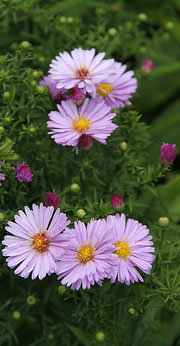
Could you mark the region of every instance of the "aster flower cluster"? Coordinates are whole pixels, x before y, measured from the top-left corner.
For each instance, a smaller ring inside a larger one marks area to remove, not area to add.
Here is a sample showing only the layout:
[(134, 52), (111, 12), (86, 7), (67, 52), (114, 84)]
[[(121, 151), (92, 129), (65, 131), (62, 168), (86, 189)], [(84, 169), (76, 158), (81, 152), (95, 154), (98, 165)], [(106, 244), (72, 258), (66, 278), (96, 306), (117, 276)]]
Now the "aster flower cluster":
[(126, 104), (130, 104), (129, 100), (135, 92), (137, 87), (137, 80), (133, 77), (134, 71), (125, 72), (127, 67), (119, 62), (115, 62), (114, 59), (104, 59), (105, 53), (100, 53), (95, 56), (95, 49), (85, 50), (81, 48), (75, 48), (70, 54), (66, 52), (61, 53), (53, 59), (50, 65), (49, 75), (44, 77), (40, 85), (48, 86), (51, 94), (54, 100), (57, 104), (58, 111), (53, 111), (49, 113), (50, 121), (47, 122), (47, 127), (51, 129), (49, 133), (56, 143), (64, 146), (68, 145), (77, 149), (78, 143), (83, 150), (91, 146), (93, 139), (103, 144), (107, 144), (106, 140), (117, 127), (111, 120), (117, 115), (111, 112), (112, 108), (124, 107)]
[(32, 210), (25, 206), (25, 212), (20, 210), (18, 215), (15, 216), (15, 222), (8, 222), (6, 229), (11, 235), (6, 235), (2, 243), (5, 247), (2, 252), (7, 258), (7, 263), (10, 268), (16, 267), (15, 273), (26, 279), (30, 274), (32, 279), (38, 278), (43, 279), (46, 275), (50, 275), (56, 273), (62, 284), (77, 290), (82, 286), (83, 289), (89, 288), (96, 283), (101, 286), (103, 279), (108, 278), (112, 284), (117, 280), (122, 283), (130, 284), (139, 281), (143, 282), (143, 279), (137, 268), (146, 274), (150, 273), (154, 259), (155, 259), (152, 238), (149, 234), (149, 230), (136, 220), (128, 219), (126, 224), (125, 214), (112, 216), (108, 216), (107, 220), (103, 219), (95, 220), (91, 219), (87, 226), (81, 221), (75, 222), (72, 229), (67, 228), (71, 221), (67, 219), (66, 214), (60, 212), (59, 207), (54, 214), (54, 207), (50, 206), (46, 207), (41, 203), (39, 207), (33, 203)]

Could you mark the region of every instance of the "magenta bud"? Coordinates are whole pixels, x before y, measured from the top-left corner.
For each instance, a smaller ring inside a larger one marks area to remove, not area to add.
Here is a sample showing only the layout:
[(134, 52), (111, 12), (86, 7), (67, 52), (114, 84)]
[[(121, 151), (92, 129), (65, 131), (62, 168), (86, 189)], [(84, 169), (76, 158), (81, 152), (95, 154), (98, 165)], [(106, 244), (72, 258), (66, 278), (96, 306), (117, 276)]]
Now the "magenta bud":
[(176, 149), (176, 144), (172, 144), (164, 143), (164, 141), (160, 149), (161, 160), (165, 163), (171, 163), (173, 162), (175, 158), (178, 153)]

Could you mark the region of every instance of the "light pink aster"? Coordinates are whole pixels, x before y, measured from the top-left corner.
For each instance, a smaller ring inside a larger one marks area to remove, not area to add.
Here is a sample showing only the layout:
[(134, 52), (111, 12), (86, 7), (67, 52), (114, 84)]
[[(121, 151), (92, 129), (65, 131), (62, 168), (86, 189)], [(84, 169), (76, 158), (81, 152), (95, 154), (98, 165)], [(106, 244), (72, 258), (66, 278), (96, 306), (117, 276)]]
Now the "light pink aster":
[(91, 220), (86, 227), (84, 223), (80, 221), (74, 223), (74, 229), (70, 230), (64, 232), (65, 240), (69, 235), (69, 242), (64, 249), (65, 251), (57, 265), (57, 275), (59, 275), (58, 279), (62, 279), (62, 284), (77, 290), (82, 286), (83, 289), (89, 288), (97, 282), (101, 287), (102, 283), (101, 280), (106, 277), (110, 278), (110, 273), (113, 266), (116, 262), (116, 256), (113, 252), (114, 247), (112, 243), (113, 240), (111, 230), (111, 226), (109, 226), (105, 220)]
[(3, 255), (7, 257), (7, 265), (11, 268), (17, 267), (14, 273), (26, 279), (32, 271), (32, 279), (38, 277), (41, 281), (47, 274), (49, 275), (57, 270), (56, 263), (62, 254), (65, 241), (65, 236), (63, 236), (63, 241), (61, 232), (69, 225), (70, 221), (67, 220), (66, 214), (60, 213), (60, 209), (57, 209), (53, 217), (54, 207), (44, 207), (42, 202), (39, 207), (33, 203), (32, 210), (25, 206), (25, 212), (19, 210), (19, 215), (15, 215), (15, 222), (8, 222), (6, 230), (13, 235), (6, 235), (2, 243), (5, 247), (2, 251)]
[(39, 83), (39, 85), (46, 86), (49, 88), (50, 93), (52, 96), (55, 102), (58, 103), (64, 100), (68, 99), (67, 92), (67, 90), (63, 88), (57, 88), (56, 86), (56, 82), (52, 79), (50, 75), (46, 76), (44, 76), (43, 81), (42, 79)]
[(96, 85), (109, 76), (114, 70), (113, 65), (114, 59), (103, 60), (105, 54), (103, 51), (95, 56), (95, 49), (93, 48), (90, 50), (84, 50), (81, 48), (77, 48), (71, 51), (71, 55), (67, 52), (59, 53), (59, 56), (56, 56), (56, 59), (52, 60), (49, 72), (53, 80), (57, 81), (57, 88), (61, 88), (70, 89), (76, 86), (83, 89), (85, 93), (88, 92), (94, 98), (96, 94)]
[(103, 99), (99, 100), (86, 98), (82, 106), (78, 107), (70, 100), (62, 101), (61, 105), (57, 105), (59, 111), (53, 111), (49, 113), (50, 121), (47, 122), (47, 127), (51, 129), (49, 133), (56, 143), (65, 146), (67, 145), (75, 147), (78, 145), (78, 141), (82, 134), (86, 134), (103, 144), (106, 144), (106, 139), (118, 126), (112, 123), (112, 119), (117, 115), (115, 113), (111, 113), (111, 109), (105, 103)]
[(117, 62), (115, 62), (114, 65), (115, 74), (114, 72), (107, 80), (105, 79), (100, 83), (98, 83), (98, 85), (96, 89), (97, 93), (97, 97), (102, 95), (107, 105), (111, 107), (116, 109), (120, 107), (124, 107), (126, 103), (127, 104), (131, 104), (130, 100), (128, 99), (132, 97), (132, 94), (136, 92), (137, 86), (137, 79), (132, 77), (135, 73), (132, 71), (125, 72), (127, 66)]
[(116, 254), (116, 267), (111, 273), (111, 283), (115, 282), (116, 278), (117, 278), (119, 282), (123, 283), (125, 282), (128, 286), (131, 282), (133, 283), (139, 281), (144, 281), (142, 277), (135, 267), (137, 267), (146, 274), (150, 274), (155, 256), (152, 253), (156, 250), (152, 247), (153, 243), (151, 240), (152, 236), (149, 235), (149, 231), (146, 226), (143, 225), (137, 221), (129, 218), (126, 224), (125, 214), (120, 215), (116, 214), (115, 216), (109, 215), (107, 219), (108, 224), (112, 226), (113, 242), (115, 249), (113, 252)]

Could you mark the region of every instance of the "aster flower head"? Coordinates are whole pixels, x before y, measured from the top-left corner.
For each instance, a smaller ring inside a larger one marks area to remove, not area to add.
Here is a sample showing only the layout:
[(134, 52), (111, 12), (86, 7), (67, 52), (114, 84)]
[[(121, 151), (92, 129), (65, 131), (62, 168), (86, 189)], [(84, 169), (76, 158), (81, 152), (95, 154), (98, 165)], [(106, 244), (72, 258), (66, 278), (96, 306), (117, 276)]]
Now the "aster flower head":
[(14, 172), (16, 179), (20, 182), (28, 182), (32, 181), (33, 177), (33, 175), (29, 166), (27, 165), (29, 164), (22, 163), (20, 164), (16, 167), (13, 166), (12, 169), (15, 169), (15, 172)]
[(142, 65), (141, 68), (142, 72), (146, 73), (150, 73), (154, 68), (154, 62), (151, 60), (144, 60)]
[(69, 236), (69, 242), (64, 249), (65, 251), (57, 265), (57, 275), (59, 275), (58, 279), (62, 279), (61, 283), (64, 285), (71, 286), (72, 289), (78, 290), (82, 284), (83, 289), (89, 288), (96, 283), (102, 285), (101, 280), (106, 277), (110, 277), (110, 274), (112, 267), (116, 261), (116, 257), (113, 253), (114, 246), (112, 244), (112, 236), (110, 231), (110, 227), (105, 220), (91, 220), (86, 227), (84, 223), (80, 221), (74, 223), (74, 229), (63, 232), (65, 237)]
[(123, 198), (119, 196), (121, 195), (117, 194), (114, 194), (110, 196), (111, 200), (111, 203), (113, 208), (115, 209), (119, 209), (123, 207)]
[(153, 238), (149, 235), (149, 231), (146, 226), (143, 225), (137, 221), (129, 218), (126, 224), (125, 214), (120, 215), (116, 214), (115, 216), (109, 215), (107, 219), (108, 224), (112, 226), (113, 242), (115, 247), (113, 251), (117, 258), (116, 261), (116, 268), (112, 271), (111, 278), (111, 283), (115, 282), (116, 278), (117, 278), (119, 282), (123, 283), (125, 282), (128, 286), (131, 282), (133, 283), (139, 281), (144, 281), (142, 277), (136, 268), (137, 267), (146, 274), (150, 274), (150, 273), (155, 256), (152, 253), (156, 250), (152, 247), (153, 243), (151, 240)]
[[(0, 174), (0, 181), (4, 181), (5, 179), (5, 174), (1, 173)], [(2, 183), (0, 183), (0, 186), (2, 186)]]
[(160, 149), (161, 159), (164, 163), (172, 163), (177, 155), (178, 155), (178, 151), (176, 149), (176, 144), (172, 144), (164, 143), (164, 141)]
[(126, 103), (127, 104), (131, 104), (130, 100), (128, 99), (132, 97), (132, 94), (136, 92), (137, 86), (137, 80), (136, 78), (132, 78), (135, 72), (131, 71), (125, 72), (126, 68), (126, 65), (122, 65), (121, 63), (117, 62), (115, 62), (113, 66), (114, 66), (114, 72), (108, 79), (104, 79), (104, 81), (98, 84), (96, 88), (97, 94), (97, 96), (102, 96), (104, 99), (107, 105), (111, 107), (116, 109), (120, 107), (124, 107)]
[(71, 55), (65, 51), (65, 52), (59, 54), (51, 63), (49, 72), (53, 80), (57, 81), (57, 88), (61, 88), (70, 89), (74, 87), (82, 88), (85, 94), (87, 91), (92, 97), (96, 97), (96, 85), (104, 79), (108, 77), (113, 71), (113, 67), (114, 59), (103, 60), (105, 53), (100, 53), (95, 56), (95, 49), (93, 48), (90, 50), (84, 50), (81, 48), (77, 48), (71, 51)]
[(56, 103), (60, 103), (63, 99), (64, 100), (68, 99), (67, 92), (67, 90), (63, 88), (57, 88), (56, 86), (56, 82), (52, 79), (50, 75), (46, 76), (44, 76), (43, 81), (42, 79), (39, 83), (39, 85), (46, 86), (49, 88), (50, 94), (51, 94), (53, 98)]
[(113, 124), (112, 120), (116, 115), (115, 113), (111, 113), (111, 109), (105, 103), (103, 99), (99, 100), (86, 98), (83, 104), (79, 108), (70, 100), (62, 101), (61, 105), (57, 105), (59, 111), (53, 111), (49, 113), (50, 121), (47, 122), (47, 127), (51, 129), (49, 133), (56, 143), (64, 146), (67, 145), (75, 147), (78, 145), (79, 138), (84, 134), (88, 135), (103, 144), (106, 144), (106, 140), (109, 135), (117, 128), (117, 125)]
[(57, 194), (56, 194), (54, 189), (53, 188), (53, 192), (46, 192), (45, 201), (46, 206), (54, 206), (52, 207), (57, 208), (59, 205), (60, 199), (60, 195), (58, 198)]
[(57, 209), (53, 217), (54, 207), (44, 207), (42, 202), (39, 207), (33, 203), (32, 210), (25, 206), (25, 212), (19, 210), (19, 215), (15, 215), (15, 222), (8, 222), (6, 229), (12, 235), (6, 235), (2, 243), (5, 247), (2, 251), (3, 255), (7, 257), (7, 265), (11, 268), (17, 267), (14, 273), (26, 279), (32, 272), (32, 280), (37, 277), (41, 280), (48, 274), (54, 273), (56, 270), (56, 263), (62, 254), (65, 241), (65, 235), (61, 241), (61, 232), (69, 225), (70, 221), (67, 221), (66, 214), (60, 213), (60, 209)]

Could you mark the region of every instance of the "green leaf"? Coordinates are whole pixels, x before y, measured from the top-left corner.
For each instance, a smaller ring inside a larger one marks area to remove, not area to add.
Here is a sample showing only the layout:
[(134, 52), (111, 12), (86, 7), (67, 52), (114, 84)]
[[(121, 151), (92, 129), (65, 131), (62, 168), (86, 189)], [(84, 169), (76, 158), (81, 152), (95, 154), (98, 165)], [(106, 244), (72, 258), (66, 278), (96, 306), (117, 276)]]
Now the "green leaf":
[(90, 335), (84, 331), (83, 330), (71, 325), (68, 323), (66, 323), (66, 325), (76, 337), (84, 346), (90, 346), (92, 345), (91, 340), (91, 335)]

